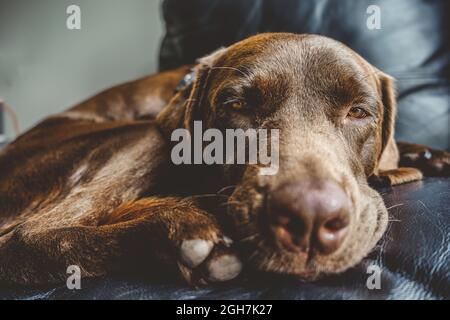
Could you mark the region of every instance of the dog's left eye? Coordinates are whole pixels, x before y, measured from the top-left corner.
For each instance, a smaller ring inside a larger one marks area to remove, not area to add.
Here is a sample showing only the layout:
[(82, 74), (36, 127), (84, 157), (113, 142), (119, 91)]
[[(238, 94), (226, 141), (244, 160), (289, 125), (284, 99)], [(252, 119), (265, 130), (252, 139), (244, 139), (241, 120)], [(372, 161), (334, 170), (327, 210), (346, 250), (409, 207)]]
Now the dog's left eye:
[(240, 110), (244, 109), (246, 105), (244, 101), (235, 99), (237, 100), (230, 100), (225, 102), (224, 105), (232, 109), (237, 111)]
[(359, 107), (352, 107), (349, 112), (348, 111), (347, 117), (357, 119), (363, 119), (369, 116), (369, 113), (367, 112), (363, 109)]

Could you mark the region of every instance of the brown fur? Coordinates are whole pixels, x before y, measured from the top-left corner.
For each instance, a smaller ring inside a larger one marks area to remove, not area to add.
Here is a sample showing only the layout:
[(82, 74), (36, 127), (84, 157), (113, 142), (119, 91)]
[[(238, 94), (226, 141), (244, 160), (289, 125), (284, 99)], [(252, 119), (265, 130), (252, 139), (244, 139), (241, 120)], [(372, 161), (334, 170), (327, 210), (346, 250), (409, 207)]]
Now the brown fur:
[[(387, 212), (381, 198), (366, 182), (370, 176), (374, 182), (397, 184), (422, 178), (420, 171), (413, 168), (398, 168), (399, 154), (394, 138), (395, 102), (392, 80), (342, 44), (322, 37), (285, 34), (262, 34), (221, 50), (200, 61), (196, 68), (198, 77), (193, 85), (174, 95), (174, 88), (187, 71), (187, 67), (149, 77), (108, 90), (65, 112), (48, 118), (10, 144), (0, 155), (0, 281), (27, 284), (64, 281), (67, 265), (80, 265), (85, 277), (134, 270), (139, 266), (151, 274), (161, 269), (178, 270), (187, 281), (195, 282), (193, 271), (179, 263), (179, 249), (182, 241), (188, 239), (205, 239), (219, 244), (225, 224), (231, 225), (229, 232), (239, 241), (238, 249), (246, 253), (248, 264), (261, 270), (291, 274), (310, 280), (321, 274), (341, 272), (357, 263), (372, 249), (383, 233), (387, 223)], [(325, 177), (337, 181), (345, 190), (352, 202), (351, 233), (343, 247), (331, 256), (315, 256), (311, 259), (284, 251), (266, 234), (264, 199), (274, 187), (293, 179), (320, 179)], [(229, 128), (281, 128), (280, 171), (276, 176), (261, 177), (258, 166), (171, 167), (169, 135), (176, 128), (190, 128), (193, 120), (203, 120), (206, 127)], [(407, 165), (428, 168), (426, 172), (448, 176), (448, 153), (425, 149), (421, 146), (411, 149), (403, 143), (399, 160), (411, 159)], [(226, 214), (219, 214), (227, 198), (218, 194), (219, 203), (206, 211), (192, 195), (216, 192), (230, 185), (232, 191)], [(248, 92), (253, 100), (252, 108), (239, 113), (232, 113), (220, 104), (225, 94), (243, 95)], [(349, 107), (359, 103), (370, 109), (372, 117), (362, 122), (350, 122), (345, 117)], [(430, 150), (433, 163), (424, 160), (416, 153)]]

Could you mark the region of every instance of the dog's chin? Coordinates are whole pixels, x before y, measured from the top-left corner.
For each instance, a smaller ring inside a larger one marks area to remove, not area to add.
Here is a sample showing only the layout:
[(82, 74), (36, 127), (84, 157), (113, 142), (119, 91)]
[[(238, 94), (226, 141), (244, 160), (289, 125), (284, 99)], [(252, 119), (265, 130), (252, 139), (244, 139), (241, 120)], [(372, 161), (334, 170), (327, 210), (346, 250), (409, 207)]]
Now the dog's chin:
[(321, 277), (321, 273), (313, 261), (309, 261), (307, 255), (286, 253), (281, 251), (273, 251), (272, 253), (268, 253), (265, 249), (266, 254), (260, 254), (260, 252), (256, 252), (248, 262), (250, 266), (260, 271), (278, 275), (285, 276), (306, 282), (314, 281)]
[[(303, 281), (314, 281), (326, 275), (339, 274), (353, 267), (362, 261), (374, 248), (384, 233), (386, 229), (388, 221), (388, 213), (383, 201), (379, 194), (374, 190), (367, 187), (364, 191), (365, 199), (360, 206), (360, 212), (349, 235), (341, 248), (335, 253), (331, 255), (320, 255), (301, 253), (293, 253), (283, 249), (269, 237), (263, 233), (259, 233), (251, 237), (244, 240), (245, 255), (249, 258), (247, 262), (249, 266), (263, 272), (274, 273), (280, 275), (292, 276)], [(245, 229), (249, 228), (253, 230), (257, 229), (258, 222), (247, 221)], [(241, 230), (241, 234), (247, 231)]]

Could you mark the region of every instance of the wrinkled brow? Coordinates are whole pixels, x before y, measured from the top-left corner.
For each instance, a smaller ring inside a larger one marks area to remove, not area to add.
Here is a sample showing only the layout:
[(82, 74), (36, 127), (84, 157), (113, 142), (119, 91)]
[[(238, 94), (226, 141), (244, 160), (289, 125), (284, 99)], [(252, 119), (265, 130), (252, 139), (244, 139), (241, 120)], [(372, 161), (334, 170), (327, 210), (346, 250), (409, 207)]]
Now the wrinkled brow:
[(354, 105), (363, 105), (375, 112), (379, 99), (377, 92), (367, 82), (361, 81), (357, 81), (355, 78), (347, 81), (344, 83), (340, 83), (318, 90), (321, 96), (325, 98), (332, 106), (345, 108)]

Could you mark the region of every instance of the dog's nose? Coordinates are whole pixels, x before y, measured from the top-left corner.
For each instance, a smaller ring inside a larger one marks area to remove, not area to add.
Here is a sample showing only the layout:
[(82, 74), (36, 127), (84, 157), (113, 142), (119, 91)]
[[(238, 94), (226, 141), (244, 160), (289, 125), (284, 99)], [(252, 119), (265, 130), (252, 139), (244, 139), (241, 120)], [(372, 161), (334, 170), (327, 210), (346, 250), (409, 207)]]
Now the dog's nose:
[(269, 197), (269, 211), (272, 228), (277, 239), (286, 249), (296, 252), (302, 251), (306, 252), (312, 249), (322, 254), (330, 254), (336, 251), (342, 244), (347, 235), (350, 218), (350, 202), (348, 197), (340, 186), (332, 181), (316, 181), (314, 182), (302, 182), (285, 184), (274, 190)]

